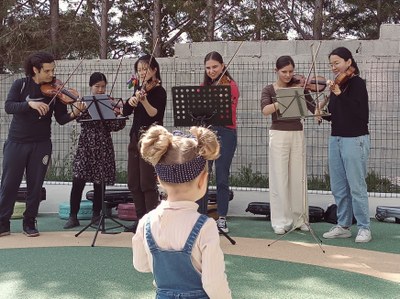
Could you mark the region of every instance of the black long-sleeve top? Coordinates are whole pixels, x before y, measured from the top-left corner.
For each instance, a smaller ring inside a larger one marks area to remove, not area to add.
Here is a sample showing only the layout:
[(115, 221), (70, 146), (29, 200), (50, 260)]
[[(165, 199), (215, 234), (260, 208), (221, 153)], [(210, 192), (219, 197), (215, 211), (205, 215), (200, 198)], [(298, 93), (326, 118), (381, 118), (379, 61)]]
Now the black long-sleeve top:
[(331, 115), (323, 119), (331, 121), (331, 136), (351, 137), (355, 137), (369, 134), (368, 126), (369, 118), (368, 91), (367, 91), (365, 81), (358, 76), (354, 76), (343, 86), (341, 87), (342, 92), (338, 97), (331, 91), (328, 108)]
[(5, 103), (5, 112), (13, 115), (9, 130), (8, 139), (15, 142), (24, 143), (39, 142), (47, 140), (51, 138), (51, 129), (52, 115), (54, 114), (57, 122), (62, 125), (67, 123), (72, 120), (67, 110), (67, 106), (56, 100), (50, 105), (48, 114), (40, 116), (38, 112), (29, 106), (28, 101), (40, 101), (49, 104), (52, 99), (43, 95), (40, 89), (40, 85), (36, 84), (30, 76), (25, 78), (18, 79), (12, 84)]
[(153, 124), (163, 125), (163, 121), (166, 105), (167, 95), (165, 90), (160, 84), (152, 89), (147, 93), (147, 100), (153, 107), (157, 109), (157, 113), (154, 117), (150, 117), (140, 101), (135, 108), (129, 105), (127, 100), (123, 107), (123, 115), (128, 116), (133, 113), (133, 121), (130, 133), (131, 138), (134, 134), (139, 137), (139, 131), (145, 130)]

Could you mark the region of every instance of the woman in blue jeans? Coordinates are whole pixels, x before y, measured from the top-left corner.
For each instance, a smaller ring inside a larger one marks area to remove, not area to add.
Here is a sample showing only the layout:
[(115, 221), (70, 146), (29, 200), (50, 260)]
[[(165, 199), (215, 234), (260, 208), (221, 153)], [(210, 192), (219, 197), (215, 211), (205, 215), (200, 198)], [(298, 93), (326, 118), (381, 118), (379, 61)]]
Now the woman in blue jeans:
[[(229, 178), (231, 165), (237, 145), (237, 133), (236, 129), (237, 121), (236, 113), (239, 96), (239, 90), (237, 84), (226, 69), (222, 56), (217, 52), (214, 51), (209, 53), (205, 56), (204, 63), (205, 69), (203, 85), (205, 86), (214, 85), (229, 85), (231, 88), (231, 93), (232, 125), (220, 126), (213, 126), (211, 129), (215, 131), (219, 139), (221, 147), (220, 156), (215, 162), (216, 183), (217, 193), (217, 210), (219, 217), (217, 221), (217, 225), (219, 229), (226, 233), (229, 232), (226, 220), (228, 209), (230, 196), (229, 193)], [(206, 199), (208, 196), (206, 193)]]
[(368, 242), (373, 238), (370, 229), (369, 206), (366, 180), (367, 172), (367, 163), (370, 151), (370, 143), (368, 126), (369, 116), (368, 94), (365, 82), (359, 75), (359, 69), (350, 51), (344, 47), (338, 47), (329, 54), (329, 60), (331, 68), (336, 77), (335, 81), (328, 82), (331, 90), (328, 107), (331, 115), (325, 118), (331, 122), (331, 135), (329, 139), (329, 169), (331, 188), (337, 207), (338, 224), (328, 232), (324, 233), (323, 237), (328, 239), (339, 238), (351, 238), (351, 227), (353, 215), (357, 221), (358, 233), (355, 242)]

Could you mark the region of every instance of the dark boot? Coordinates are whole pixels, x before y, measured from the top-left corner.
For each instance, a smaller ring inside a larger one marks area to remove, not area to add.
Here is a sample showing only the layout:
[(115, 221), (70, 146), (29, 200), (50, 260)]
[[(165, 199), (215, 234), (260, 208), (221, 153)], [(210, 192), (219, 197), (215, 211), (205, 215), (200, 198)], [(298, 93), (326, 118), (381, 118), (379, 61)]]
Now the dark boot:
[(10, 221), (6, 222), (7, 223), (3, 222), (0, 222), (0, 237), (10, 235)]
[(93, 211), (91, 220), (91, 224), (97, 226), (99, 225), (99, 222), (101, 218), (100, 213), (99, 211)]
[(36, 237), (40, 235), (40, 234), (37, 228), (36, 227), (37, 222), (35, 218), (24, 218), (23, 221), (23, 233), (29, 237)]
[(70, 229), (75, 227), (80, 226), (79, 219), (78, 221), (77, 216), (70, 216), (68, 220), (65, 224), (63, 228), (66, 229)]
[(134, 221), (132, 225), (125, 228), (124, 231), (125, 232), (129, 232), (136, 233), (137, 228), (138, 224), (138, 221)]

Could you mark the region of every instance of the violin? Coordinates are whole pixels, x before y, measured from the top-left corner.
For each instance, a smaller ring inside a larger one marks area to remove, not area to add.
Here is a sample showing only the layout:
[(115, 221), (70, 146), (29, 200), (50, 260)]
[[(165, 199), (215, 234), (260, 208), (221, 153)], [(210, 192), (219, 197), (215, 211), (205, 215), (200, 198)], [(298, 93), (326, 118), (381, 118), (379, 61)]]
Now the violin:
[(352, 66), (350, 66), (345, 72), (337, 74), (337, 75), (334, 80), (328, 80), (328, 84), (330, 88), (330, 89), (334, 94), (339, 95), (341, 91), (342, 93), (341, 87), (351, 78), (355, 75), (355, 73), (356, 69)]
[(52, 82), (43, 84), (40, 87), (41, 91), (45, 96), (52, 97), (57, 97), (62, 103), (66, 105), (71, 104), (75, 102), (79, 99), (79, 93), (74, 89), (69, 88), (69, 89), (65, 88), (63, 83), (58, 79), (54, 78)]
[(219, 78), (219, 79), (215, 81), (212, 85), (230, 85), (231, 80), (228, 75), (224, 74)]
[(160, 80), (158, 79), (153, 80), (144, 82), (142, 86), (140, 91), (143, 93), (147, 93), (153, 89), (155, 87), (160, 84)]
[(340, 73), (335, 77), (334, 84), (340, 86), (341, 86), (347, 82), (350, 78), (354, 76), (356, 70), (353, 66), (349, 66), (349, 67), (344, 73)]
[(130, 104), (131, 106), (136, 107), (137, 104), (144, 99), (145, 95), (149, 92), (154, 88), (160, 84), (162, 82), (158, 79), (152, 79), (154, 80), (149, 80), (144, 82), (140, 88), (140, 89), (135, 92), (132, 97), (136, 99), (131, 103)]
[(289, 84), (290, 87), (303, 87), (303, 88), (312, 92), (320, 92), (324, 91), (327, 85), (327, 81), (324, 77), (320, 76), (313, 77), (307, 80), (307, 82), (306, 83), (306, 78), (304, 75), (300, 75), (296, 74), (292, 78)]

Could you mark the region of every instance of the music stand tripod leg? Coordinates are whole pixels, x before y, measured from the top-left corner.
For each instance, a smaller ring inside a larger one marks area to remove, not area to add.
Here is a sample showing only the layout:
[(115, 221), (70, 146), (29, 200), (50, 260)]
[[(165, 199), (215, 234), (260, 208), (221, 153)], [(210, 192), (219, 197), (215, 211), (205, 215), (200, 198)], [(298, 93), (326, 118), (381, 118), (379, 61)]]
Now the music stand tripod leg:
[(233, 239), (226, 233), (220, 228), (217, 226), (218, 229), (220, 234), (221, 234), (229, 240), (232, 245), (235, 245), (236, 243), (237, 242)]
[[(312, 228), (311, 228), (306, 211), (308, 210), (307, 195), (306, 161), (306, 151), (304, 147), (303, 151), (302, 174), (302, 199), (303, 209), (302, 213), (298, 218), (296, 222), (294, 222), (293, 226), (289, 231), (282, 235), (280, 237), (269, 244), (268, 243), (268, 247), (285, 237), (287, 235), (295, 230), (303, 224), (304, 224), (308, 227), (309, 231), (316, 242), (324, 254), (325, 252), (321, 245), (322, 244), (322, 240), (318, 237), (316, 235)], [(305, 118), (301, 115), (300, 119), (301, 118)], [(296, 92), (296, 96), (298, 96), (297, 94)], [(301, 223), (300, 225), (298, 224)]]

